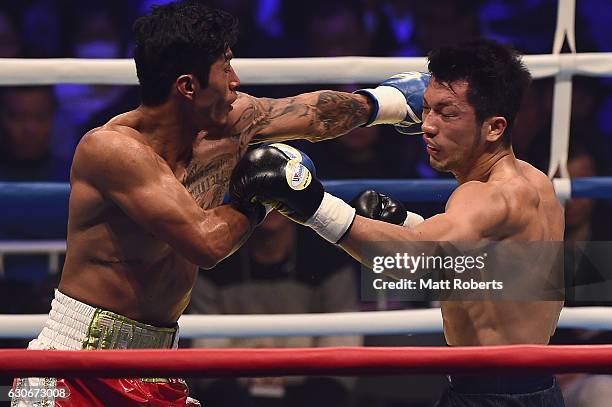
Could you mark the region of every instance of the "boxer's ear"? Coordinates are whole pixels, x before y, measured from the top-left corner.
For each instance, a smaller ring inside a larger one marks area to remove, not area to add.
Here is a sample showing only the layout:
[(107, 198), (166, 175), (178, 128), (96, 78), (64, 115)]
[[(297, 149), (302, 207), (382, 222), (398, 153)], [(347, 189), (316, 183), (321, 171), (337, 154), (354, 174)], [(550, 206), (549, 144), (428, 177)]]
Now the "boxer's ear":
[(495, 142), (501, 139), (506, 129), (507, 125), (506, 119), (502, 116), (494, 116), (487, 119), (483, 122), (483, 129), (485, 133), (486, 140), (490, 142)]
[(193, 100), (195, 91), (198, 85), (197, 80), (192, 74), (186, 74), (184, 75), (180, 75), (175, 82), (176, 90), (182, 95), (191, 100)]

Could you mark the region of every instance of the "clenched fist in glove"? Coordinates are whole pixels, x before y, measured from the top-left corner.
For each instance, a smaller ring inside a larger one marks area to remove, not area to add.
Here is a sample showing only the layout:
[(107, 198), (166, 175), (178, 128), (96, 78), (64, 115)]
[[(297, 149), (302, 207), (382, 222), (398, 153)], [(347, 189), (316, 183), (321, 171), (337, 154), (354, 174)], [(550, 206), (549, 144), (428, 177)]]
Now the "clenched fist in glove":
[(377, 87), (373, 89), (360, 89), (355, 92), (369, 97), (374, 102), (374, 110), (366, 126), (381, 124), (393, 124), (397, 131), (406, 134), (421, 134), (423, 103), (423, 95), (432, 77), (429, 73), (415, 72), (405, 72), (393, 76), (383, 82)]
[(401, 202), (391, 197), (377, 192), (373, 190), (364, 190), (349, 203), (356, 209), (356, 214), (368, 218), (411, 228), (424, 221), (424, 218), (416, 213), (408, 212)]
[(302, 152), (286, 144), (274, 143), (247, 152), (234, 169), (230, 182), (230, 197), (232, 204), (244, 212), (249, 213), (263, 205), (273, 206), (286, 216), (298, 222), (310, 227), (330, 242), (337, 243), (350, 227), (355, 215), (355, 209), (340, 199), (324, 192), (323, 186), (317, 178), (313, 162)]

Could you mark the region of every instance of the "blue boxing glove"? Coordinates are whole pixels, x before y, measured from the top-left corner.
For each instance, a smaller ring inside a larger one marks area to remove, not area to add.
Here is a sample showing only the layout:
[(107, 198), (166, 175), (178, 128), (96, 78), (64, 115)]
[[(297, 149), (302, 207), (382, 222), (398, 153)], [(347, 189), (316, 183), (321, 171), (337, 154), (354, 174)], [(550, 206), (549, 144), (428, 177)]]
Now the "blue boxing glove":
[(374, 103), (374, 110), (366, 126), (381, 124), (393, 124), (397, 131), (404, 134), (422, 134), (421, 126), (422, 122), (423, 96), (431, 78), (430, 73), (414, 72), (405, 72), (393, 76), (383, 82), (377, 87), (373, 89), (359, 89), (355, 93), (363, 94), (371, 98)]

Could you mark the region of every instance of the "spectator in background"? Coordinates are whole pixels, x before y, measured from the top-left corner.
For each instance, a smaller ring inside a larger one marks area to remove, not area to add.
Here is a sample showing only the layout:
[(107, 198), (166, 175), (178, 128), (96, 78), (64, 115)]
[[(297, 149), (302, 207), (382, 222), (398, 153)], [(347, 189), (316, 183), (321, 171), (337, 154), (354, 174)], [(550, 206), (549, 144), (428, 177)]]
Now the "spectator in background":
[(304, 146), (315, 151), (311, 154), (319, 164), (317, 170), (320, 175), (326, 179), (357, 179), (414, 178), (416, 174), (411, 157), (415, 157), (420, 149), (420, 142), (416, 137), (404, 140), (389, 127), (378, 126), (369, 128), (361, 128), (354, 130), (347, 136), (330, 141), (322, 148), (314, 148), (319, 146)]
[(381, 54), (385, 56), (425, 56), (430, 49), (481, 36), (476, 11), (481, 2), (465, 0), (456, 1), (446, 0), (433, 0), (426, 2), (421, 2), (413, 0), (386, 0), (382, 1), (364, 0), (364, 20), (369, 32), (373, 34), (376, 55)]
[(365, 28), (363, 17), (360, 7), (353, 2), (341, 1), (331, 3), (327, 2), (325, 6), (310, 8), (310, 12), (305, 11), (305, 16), (309, 14), (305, 31), (308, 39), (308, 56), (319, 57), (358, 56), (369, 56), (371, 49), (371, 36)]
[[(346, 136), (321, 145), (308, 145), (303, 142), (300, 146), (310, 153), (319, 164), (318, 169), (319, 175), (324, 178), (397, 178), (413, 176), (412, 167), (405, 165), (413, 161), (409, 159), (418, 149), (418, 142), (415, 138), (401, 137), (389, 126), (376, 126), (356, 129)], [(317, 57), (355, 56), (366, 56), (370, 54), (371, 44), (371, 36), (366, 30), (360, 8), (355, 6), (354, 2), (342, 1), (320, 8), (313, 8), (306, 22), (305, 32), (310, 41), (308, 54)], [(356, 85), (333, 86), (337, 90), (352, 92), (360, 87)]]
[(415, 40), (416, 36), (416, 17), (414, 12), (418, 2), (414, 0), (389, 0), (385, 1), (369, 0), (363, 0), (363, 19), (366, 29), (372, 37), (373, 44), (372, 51), (372, 55), (379, 56), (424, 56), (423, 52)]
[[(56, 104), (52, 87), (46, 86), (34, 86), (30, 87), (4, 87), (0, 89), (0, 181), (60, 181), (67, 182), (69, 178), (70, 162), (55, 157), (51, 150), (51, 135)], [(48, 308), (51, 290), (28, 284), (44, 281), (49, 276), (48, 257), (44, 255), (6, 255), (4, 259), (4, 272), (6, 279), (2, 282), (2, 287), (14, 293), (23, 293), (18, 296), (13, 295), (7, 298), (18, 298), (25, 301), (14, 301), (10, 304), (4, 304), (3, 309), (6, 313), (23, 312), (42, 312)], [(12, 240), (43, 239), (64, 239), (66, 234), (54, 235), (42, 225), (14, 225), (6, 220), (0, 226), (0, 238)], [(41, 210), (44, 210), (44, 202), (40, 202)], [(35, 290), (36, 296), (31, 295), (31, 290)]]
[[(308, 230), (301, 229), (280, 214), (272, 212), (255, 231), (247, 243), (234, 255), (210, 271), (201, 272), (193, 290), (190, 311), (201, 314), (272, 314), (355, 311), (357, 307), (357, 285), (353, 269), (345, 263), (348, 258), (317, 240)], [(350, 382), (344, 379), (283, 377), (241, 381), (233, 380), (222, 380), (214, 382), (204, 389), (202, 383), (190, 386), (205, 405), (267, 406), (271, 405), (296, 406), (342, 407), (348, 405)], [(340, 336), (336, 337), (287, 337), (265, 338), (203, 339), (193, 341), (194, 347), (304, 347), (357, 346), (361, 345), (361, 336)]]
[[(418, 175), (414, 165), (418, 162), (424, 151), (422, 147), (420, 137), (413, 137), (399, 134), (390, 126), (374, 126), (354, 129), (350, 134), (327, 142), (323, 145), (301, 143), (300, 146), (312, 156), (317, 163), (317, 172), (323, 179), (402, 178), (414, 178)], [(351, 92), (359, 88), (359, 86), (335, 86), (336, 89), (347, 92)]]
[(69, 181), (69, 161), (62, 160), (53, 154), (51, 146), (52, 134), (56, 109), (56, 103), (52, 86), (24, 86), (22, 87), (0, 87), (0, 148), (2, 159), (0, 163), (0, 179), (6, 181)]
[(592, 135), (598, 137), (602, 135), (596, 119), (599, 115), (605, 98), (606, 92), (601, 78), (581, 76), (574, 76), (572, 79), (572, 121), (577, 122), (576, 126), (580, 128), (582, 133), (589, 132), (596, 132)]
[(24, 40), (28, 49), (28, 55), (34, 57), (41, 57), (46, 58), (61, 57), (62, 38), (61, 9), (55, 0), (35, 0), (29, 4), (27, 8), (23, 10), (22, 20)]
[[(590, 198), (572, 198), (567, 201), (565, 214), (566, 224), (565, 236), (566, 244), (566, 257), (565, 268), (569, 286), (566, 306), (605, 305), (612, 306), (612, 273), (608, 270), (609, 242), (612, 238), (610, 233), (609, 208), (604, 207), (607, 203)], [(580, 373), (558, 375), (558, 380), (564, 395), (566, 407), (608, 407), (612, 396), (612, 376)], [(602, 139), (595, 138), (590, 134), (574, 129), (570, 143), (568, 171), (571, 178), (600, 176), (605, 174), (604, 163), (607, 158), (607, 152)], [(560, 331), (554, 339), (554, 344), (577, 344), (584, 345), (612, 343), (611, 331), (572, 329)]]
[[(596, 200), (592, 198), (573, 198), (566, 201), (565, 210), (566, 227), (565, 232), (565, 240), (573, 242), (584, 242), (590, 240), (599, 240), (593, 239), (593, 218)], [(567, 166), (570, 178), (592, 177), (600, 175), (601, 171), (602, 163), (598, 163), (593, 152), (594, 146), (586, 144), (584, 140), (579, 140), (579, 133), (574, 135), (570, 143), (570, 148)]]
[(212, 0), (213, 5), (229, 12), (238, 17), (240, 21), (241, 35), (233, 49), (234, 53), (244, 58), (255, 57), (293, 57), (302, 56), (303, 34), (293, 38), (287, 30), (286, 23), (281, 17), (283, 4), (282, 0)]
[(524, 96), (521, 108), (516, 118), (512, 133), (512, 139), (513, 150), (517, 158), (528, 162), (546, 173), (548, 170), (551, 130), (553, 91), (554, 80), (550, 79), (541, 79), (532, 81)]
[[(125, 86), (69, 84), (61, 84), (56, 87), (56, 91), (59, 102), (58, 123), (62, 130), (62, 139), (57, 146), (59, 154), (64, 157), (72, 157), (75, 148), (80, 138), (90, 128), (85, 128), (95, 114), (108, 108), (120, 100), (129, 89)], [(124, 57), (125, 52), (121, 36), (122, 30), (110, 8), (99, 4), (90, 7), (72, 16), (75, 33), (72, 45), (72, 56), (76, 58), (91, 58), (112, 59)]]
[[(609, 217), (609, 203), (591, 198), (574, 198), (567, 200), (565, 210), (566, 227), (565, 231), (566, 251), (566, 261), (565, 265), (566, 277), (572, 285), (566, 301), (566, 306), (579, 305), (612, 305), (612, 275), (606, 262), (602, 264), (601, 257), (607, 255), (607, 243), (601, 243), (612, 240), (611, 227)], [(578, 129), (574, 129), (573, 136), (570, 140), (570, 147), (568, 161), (568, 171), (571, 178), (593, 177), (605, 175), (604, 166), (609, 157), (604, 139), (594, 137), (590, 134), (581, 133)]]
[[(51, 151), (51, 135), (56, 104), (52, 86), (34, 86), (30, 87), (0, 87), (0, 181), (69, 181), (69, 162), (57, 158)], [(52, 288), (57, 285), (57, 276), (49, 276), (49, 261), (47, 255), (6, 255), (3, 260), (4, 264), (4, 274), (0, 280), (0, 314), (39, 313), (46, 311), (52, 298)], [(65, 235), (54, 236), (42, 225), (14, 225), (9, 218), (0, 222), (0, 239), (17, 240), (40, 239), (64, 239)], [(2, 340), (0, 347), (25, 347), (28, 341), (18, 340)], [(41, 211), (45, 209), (45, 202), (38, 202)], [(9, 385), (12, 383), (0, 381), (0, 385)]]
[(416, 30), (416, 40), (421, 50), (426, 54), (433, 49), (443, 46), (452, 45), (459, 42), (474, 39), (480, 37), (480, 25), (475, 13), (479, 2), (471, 0), (431, 0), (426, 2), (418, 2), (415, 9), (415, 14), (417, 23)]
[(16, 58), (21, 57), (23, 53), (22, 44), (17, 25), (10, 15), (0, 11), (0, 58)]
[(483, 35), (491, 39), (514, 46), (524, 54), (546, 54), (552, 51), (556, 22), (558, 1), (554, 0), (484, 0), (478, 12), (478, 17)]

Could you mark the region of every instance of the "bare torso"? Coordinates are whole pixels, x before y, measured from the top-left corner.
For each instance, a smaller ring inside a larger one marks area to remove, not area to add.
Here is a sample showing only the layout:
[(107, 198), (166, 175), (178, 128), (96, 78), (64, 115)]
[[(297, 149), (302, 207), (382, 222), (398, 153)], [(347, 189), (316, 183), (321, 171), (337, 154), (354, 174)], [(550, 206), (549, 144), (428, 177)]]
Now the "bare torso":
[[(563, 301), (447, 301), (442, 303), (442, 311), (445, 337), (449, 345), (462, 346), (519, 344), (546, 344), (555, 330)], [(490, 240), (547, 241), (563, 241), (564, 219), (563, 210), (557, 199), (553, 188), (546, 176), (527, 163), (515, 161), (516, 165), (502, 166), (494, 171), (487, 182), (500, 189), (506, 198), (509, 211), (507, 215), (511, 224), (515, 218), (521, 217), (521, 228), (503, 231), (497, 230), (498, 235), (489, 236)]]
[[(188, 304), (199, 264), (206, 268), (212, 267), (242, 244), (252, 229), (251, 220), (230, 205), (221, 205), (234, 167), (251, 142), (282, 141), (300, 138), (315, 141), (337, 137), (366, 122), (372, 111), (371, 99), (361, 95), (331, 91), (318, 91), (281, 99), (256, 98), (239, 92), (231, 104), (226, 123), (206, 132), (176, 131), (184, 123), (181, 108), (171, 102), (149, 111), (142, 107), (116, 117), (103, 126), (88, 133), (79, 143), (72, 166), (66, 260), (59, 288), (63, 293), (89, 304), (113, 311), (135, 320), (160, 326), (174, 324)], [(178, 143), (188, 154), (170, 159), (169, 148)], [(220, 59), (217, 67), (222, 73), (225, 59)]]
[[(152, 235), (128, 216), (99, 190), (81, 177), (77, 150), (71, 176), (71, 187), (66, 260), (59, 288), (62, 292), (86, 303), (113, 311), (139, 321), (161, 326), (175, 323), (188, 304), (191, 291), (197, 275), (197, 267), (164, 242)], [(159, 156), (159, 167), (166, 171), (172, 171), (177, 179), (187, 187), (202, 209), (214, 208), (222, 203), (231, 172), (246, 144), (237, 137), (205, 139), (205, 134), (200, 134), (194, 143), (193, 158), (172, 168)], [(147, 146), (147, 138), (139, 132), (140, 118), (137, 112), (132, 111), (114, 118), (101, 129), (112, 129)], [(86, 137), (96, 136), (89, 133)]]
[[(365, 96), (333, 91), (319, 91), (281, 99), (256, 98), (239, 92), (224, 126), (193, 137), (189, 130), (183, 135), (189, 139), (175, 141), (179, 136), (175, 128), (183, 122), (179, 108), (172, 105), (164, 113), (174, 125), (160, 128), (164, 114), (151, 121), (155, 113), (150, 110), (145, 114), (142, 107), (112, 119), (105, 125), (88, 133), (80, 143), (75, 154), (71, 175), (71, 189), (66, 260), (59, 288), (63, 293), (89, 304), (113, 311), (135, 320), (160, 326), (174, 324), (188, 304), (197, 271), (196, 262), (208, 269), (241, 245), (251, 231), (250, 219), (229, 205), (221, 205), (233, 169), (250, 142), (279, 141), (303, 138), (315, 141), (337, 137), (366, 122), (372, 108), (370, 100)], [(152, 142), (159, 139), (181, 144), (189, 154), (169, 160), (167, 145)], [(99, 178), (104, 178), (106, 183), (100, 187)], [(112, 177), (106, 176), (109, 171), (114, 171)], [(118, 161), (122, 165), (108, 165)]]

